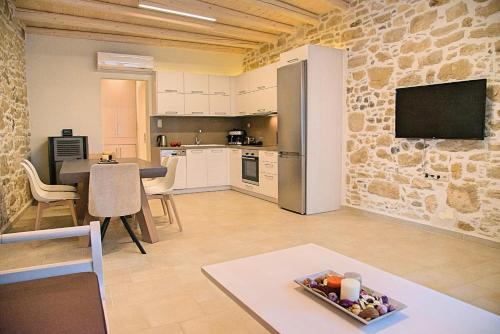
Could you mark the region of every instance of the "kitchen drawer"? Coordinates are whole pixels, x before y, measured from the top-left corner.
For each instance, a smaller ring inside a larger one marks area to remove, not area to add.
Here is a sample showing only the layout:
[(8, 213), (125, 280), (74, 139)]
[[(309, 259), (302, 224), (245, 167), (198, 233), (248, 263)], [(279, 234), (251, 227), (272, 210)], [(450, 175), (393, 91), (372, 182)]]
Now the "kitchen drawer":
[(261, 173), (266, 174), (277, 175), (278, 173), (278, 167), (277, 162), (272, 162), (260, 161), (259, 167)]
[(257, 185), (250, 184), (246, 183), (242, 183), (243, 190), (244, 189), (255, 193), (259, 193), (260, 192), (259, 189), (260, 187)]
[(278, 177), (277, 175), (265, 174), (261, 174), (259, 178), (259, 183), (260, 193), (263, 195), (268, 196), (273, 198), (277, 198), (278, 196)]
[(274, 151), (259, 151), (259, 159), (264, 162), (278, 163), (278, 152)]

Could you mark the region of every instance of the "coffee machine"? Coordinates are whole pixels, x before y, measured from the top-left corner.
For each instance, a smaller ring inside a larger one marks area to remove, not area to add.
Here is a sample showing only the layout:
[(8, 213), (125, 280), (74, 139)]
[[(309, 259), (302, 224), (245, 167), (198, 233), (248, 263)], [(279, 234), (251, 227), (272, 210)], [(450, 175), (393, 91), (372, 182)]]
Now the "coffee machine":
[(228, 139), (228, 145), (243, 145), (246, 135), (246, 130), (234, 129), (228, 132), (227, 141)]

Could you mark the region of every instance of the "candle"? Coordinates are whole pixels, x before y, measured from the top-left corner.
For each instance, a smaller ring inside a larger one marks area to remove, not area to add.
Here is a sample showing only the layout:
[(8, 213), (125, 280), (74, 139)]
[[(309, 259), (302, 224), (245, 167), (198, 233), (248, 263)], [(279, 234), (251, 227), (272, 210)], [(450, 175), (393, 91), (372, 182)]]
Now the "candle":
[(344, 278), (352, 278), (358, 280), (361, 284), (362, 282), (361, 275), (359, 273), (355, 272), (348, 272), (344, 273)]
[(360, 283), (357, 279), (351, 278), (344, 278), (341, 282), (340, 300), (346, 299), (354, 302), (358, 300), (359, 299), (360, 289)]

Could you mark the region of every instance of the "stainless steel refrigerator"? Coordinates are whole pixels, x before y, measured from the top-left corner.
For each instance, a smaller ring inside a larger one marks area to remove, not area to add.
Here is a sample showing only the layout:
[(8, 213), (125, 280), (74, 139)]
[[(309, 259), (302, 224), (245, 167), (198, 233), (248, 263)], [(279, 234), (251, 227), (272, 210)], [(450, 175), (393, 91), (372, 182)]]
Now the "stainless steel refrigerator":
[(296, 212), (302, 214), (306, 214), (306, 142), (307, 98), (307, 61), (304, 60), (296, 63), (279, 68), (277, 72), (278, 118), (278, 149), (279, 153), (278, 164), (278, 203), (281, 208)]

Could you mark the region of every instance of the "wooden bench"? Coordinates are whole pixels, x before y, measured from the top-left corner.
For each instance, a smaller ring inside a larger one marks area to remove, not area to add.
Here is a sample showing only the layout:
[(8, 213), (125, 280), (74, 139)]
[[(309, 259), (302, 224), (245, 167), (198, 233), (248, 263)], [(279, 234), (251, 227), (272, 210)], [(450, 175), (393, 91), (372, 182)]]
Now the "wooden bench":
[(106, 327), (103, 275), (102, 270), (102, 255), (99, 222), (92, 222), (87, 226), (83, 226), (26, 232), (0, 235), (0, 244), (4, 244), (72, 237), (90, 236), (92, 257), (88, 259), (50, 264), (10, 270), (0, 271), (0, 332), (13, 334), (20, 333), (26, 334), (35, 333), (72, 333), (76, 334), (83, 333), (103, 334), (108, 332)]

